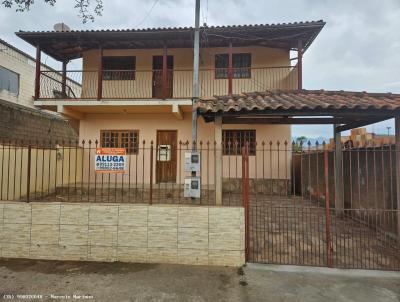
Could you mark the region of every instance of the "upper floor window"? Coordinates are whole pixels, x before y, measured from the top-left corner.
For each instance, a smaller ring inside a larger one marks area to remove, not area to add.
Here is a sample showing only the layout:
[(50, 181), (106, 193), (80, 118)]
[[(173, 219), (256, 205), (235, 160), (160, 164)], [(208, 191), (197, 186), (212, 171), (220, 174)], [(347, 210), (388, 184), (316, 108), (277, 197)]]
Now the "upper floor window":
[(125, 148), (128, 155), (129, 154), (137, 154), (139, 149), (139, 132), (136, 130), (101, 130), (100, 137), (100, 143), (101, 147), (108, 148)]
[(242, 149), (247, 143), (249, 148), (249, 155), (256, 155), (256, 130), (223, 130), (222, 134), (223, 148), (223, 155), (242, 155)]
[[(251, 78), (251, 53), (239, 53), (237, 54), (233, 54), (232, 57), (233, 74), (233, 78)], [(229, 54), (216, 54), (215, 57), (215, 78), (220, 79), (224, 79), (228, 78), (229, 58)]]
[(18, 95), (19, 91), (19, 74), (16, 73), (10, 70), (0, 66), (0, 90), (6, 90), (10, 92)]
[(134, 80), (135, 78), (136, 60), (136, 56), (106, 56), (102, 58), (103, 72), (103, 80)]

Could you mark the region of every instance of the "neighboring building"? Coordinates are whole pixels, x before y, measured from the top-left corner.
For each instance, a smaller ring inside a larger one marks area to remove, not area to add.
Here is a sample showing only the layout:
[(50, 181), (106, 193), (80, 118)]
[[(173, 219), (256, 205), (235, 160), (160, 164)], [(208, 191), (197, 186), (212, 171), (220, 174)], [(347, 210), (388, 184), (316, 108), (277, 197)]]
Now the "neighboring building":
[[(54, 139), (77, 140), (78, 124), (74, 121), (70, 124), (63, 118), (53, 112), (40, 110), (34, 107), (35, 67), (35, 59), (26, 53), (0, 39), (0, 113), (1, 119), (0, 126), (0, 139), (5, 140), (17, 141), (24, 140), (40, 141)], [(41, 70), (53, 71), (55, 70), (44, 64), (41, 64)], [(68, 83), (72, 86), (78, 89), (79, 85), (67, 79)], [(61, 78), (61, 75), (56, 75), (56, 78)]]
[[(0, 39), (0, 99), (26, 106), (33, 107), (33, 99), (35, 76), (35, 59), (15, 47)], [(49, 67), (42, 65), (44, 69)]]
[[(342, 136), (341, 138), (342, 144), (348, 147), (359, 147), (361, 148), (371, 146), (375, 146), (377, 147), (385, 145), (395, 145), (395, 135), (380, 135), (373, 133), (368, 133), (366, 128), (358, 128), (356, 129), (351, 129), (351, 132), (349, 136)], [(334, 140), (330, 138), (330, 149), (334, 149)]]
[[(33, 100), (34, 102), (35, 80), (35, 58), (20, 50), (12, 45), (1, 39), (0, 40), (0, 100), (2, 100), (30, 107), (34, 107)], [(41, 66), (41, 70), (55, 72), (55, 70), (47, 65), (42, 63)], [(69, 85), (75, 89), (79, 90), (79, 84), (67, 79)], [(61, 75), (54, 73), (56, 79), (61, 81)]]
[[(157, 29), (124, 30), (17, 32), (18, 36), (37, 48), (39, 62), (41, 51), (63, 63), (63, 71), (50, 71), (42, 70), (36, 80), (36, 93), (35, 106), (56, 111), (65, 116), (80, 120), (80, 140), (98, 140), (103, 147), (126, 147), (129, 153), (137, 153), (139, 142), (155, 142), (158, 151), (160, 145), (172, 146), (171, 153), (180, 141), (191, 141), (192, 84), (193, 72), (193, 28), (161, 28)], [(205, 38), (200, 51), (200, 93), (202, 98), (252, 91), (262, 91), (276, 89), (301, 89), (302, 75), (302, 56), (326, 23), (322, 21), (289, 24), (201, 27), (201, 34)], [(246, 125), (224, 125), (223, 141), (238, 141), (237, 150), (230, 150), (225, 145), (224, 152), (239, 154), (246, 139), (254, 146), (256, 140), (291, 141), (291, 125), (271, 125), (250, 123)], [(198, 140), (214, 142), (214, 124), (198, 120)], [(82, 84), (82, 90), (78, 91), (67, 84), (60, 85), (60, 80), (50, 80), (60, 73)], [(159, 182), (176, 181), (177, 162), (164, 177), (155, 176)], [(82, 58), (83, 65), (81, 70), (68, 71), (66, 62)], [(291, 60), (290, 53), (293, 49), (298, 52), (298, 62)]]

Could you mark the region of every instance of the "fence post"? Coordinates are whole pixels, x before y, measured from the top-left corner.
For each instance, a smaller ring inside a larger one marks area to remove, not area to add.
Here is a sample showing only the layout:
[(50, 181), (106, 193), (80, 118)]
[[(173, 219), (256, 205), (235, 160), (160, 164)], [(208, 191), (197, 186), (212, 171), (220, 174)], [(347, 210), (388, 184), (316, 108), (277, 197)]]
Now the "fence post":
[(245, 258), (246, 262), (248, 260), (249, 250), (249, 174), (248, 151), (248, 145), (247, 142), (243, 148), (242, 146), (242, 200), (244, 209), (245, 219)]
[(328, 158), (328, 151), (325, 144), (324, 145), (324, 168), (325, 190), (325, 211), (326, 219), (325, 223), (326, 231), (326, 237), (327, 259), (327, 263), (328, 267), (332, 267), (333, 263), (332, 262), (332, 256), (333, 250), (331, 234), (330, 208), (329, 184), (329, 170), (328, 163), (329, 165)]
[(30, 187), (31, 169), (31, 145), (29, 141), (28, 149), (28, 153), (27, 170), (27, 202), (31, 201), (30, 200)]
[(397, 234), (399, 242), (400, 240), (400, 117), (396, 115), (395, 120), (395, 159), (396, 167), (395, 165), (396, 185), (396, 190), (397, 218)]
[(153, 154), (154, 152), (153, 141), (151, 141), (150, 150), (150, 185), (149, 200), (149, 204), (152, 205), (152, 201), (153, 187)]

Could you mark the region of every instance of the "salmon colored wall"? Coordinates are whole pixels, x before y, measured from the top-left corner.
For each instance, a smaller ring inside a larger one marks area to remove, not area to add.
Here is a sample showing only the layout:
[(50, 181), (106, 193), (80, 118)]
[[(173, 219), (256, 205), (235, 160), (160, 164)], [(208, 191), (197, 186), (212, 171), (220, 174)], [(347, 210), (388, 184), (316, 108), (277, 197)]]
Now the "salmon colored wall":
[[(114, 98), (118, 95), (122, 98), (152, 98), (152, 57), (158, 55), (162, 55), (162, 49), (153, 49), (143, 50), (126, 49), (122, 50), (103, 50), (103, 56), (136, 56), (136, 76), (134, 81), (103, 81), (103, 98)], [(263, 90), (271, 88), (293, 88), (288, 86), (296, 82), (290, 72), (290, 68), (284, 69), (252, 69), (252, 79), (233, 79), (233, 93), (238, 93), (246, 91)], [(168, 55), (174, 56), (173, 98), (186, 98), (192, 96), (193, 49), (168, 49)], [(215, 79), (214, 68), (216, 54), (227, 53), (228, 48), (202, 48), (200, 54), (200, 70), (201, 93), (203, 97), (227, 93), (228, 79)], [(252, 53), (252, 68), (263, 67), (285, 67), (290, 66), (289, 52), (284, 50), (262, 47), (242, 47), (233, 49), (233, 53)], [(98, 50), (90, 50), (83, 53), (83, 70), (87, 71), (83, 75), (83, 88), (82, 97), (95, 98), (97, 94), (97, 73), (100, 54)]]
[[(191, 140), (191, 119), (190, 114), (185, 114), (184, 119), (180, 120), (169, 114), (140, 114), (135, 115), (126, 114), (122, 115), (114, 114), (89, 114), (85, 120), (81, 120), (80, 127), (80, 140), (100, 140), (100, 130), (108, 130), (126, 129), (139, 130), (140, 147), (143, 147), (142, 143), (144, 139), (146, 151), (140, 150), (138, 155), (131, 155), (131, 177), (136, 178), (136, 172), (140, 183), (143, 179), (147, 184), (150, 176), (150, 143), (153, 139), (155, 149), (157, 130), (177, 130), (178, 136), (178, 141), (186, 142)], [(290, 156), (289, 152), (285, 155), (283, 142), (287, 139), (290, 148), (291, 129), (289, 125), (223, 125), (223, 129), (255, 129), (258, 143), (257, 161), (255, 156), (250, 156), (250, 177), (262, 177), (264, 170), (265, 178), (271, 177), (271, 170), (273, 178), (290, 178)], [(214, 183), (214, 123), (204, 123), (203, 118), (199, 118), (198, 129), (198, 140), (203, 142), (202, 161), (202, 181), (203, 185)], [(225, 178), (241, 177), (241, 156), (223, 156), (223, 174)], [(178, 154), (177, 182), (182, 183), (185, 176), (190, 174), (184, 171), (184, 150)], [(94, 181), (94, 175), (93, 170), (94, 162), (90, 162), (91, 176), (88, 175), (88, 154), (86, 154), (86, 164), (84, 168), (85, 172), (83, 182)], [(276, 143), (279, 139), (281, 143), (279, 165), (278, 167), (278, 153), (276, 149)], [(264, 155), (265, 159), (263, 167), (262, 162), (263, 153), (261, 143), (264, 139), (266, 145)], [(273, 153), (268, 153), (269, 141), (273, 141)], [(207, 153), (207, 141), (210, 142), (210, 151)], [(93, 161), (93, 152), (90, 159)], [(272, 157), (272, 168), (270, 163)]]

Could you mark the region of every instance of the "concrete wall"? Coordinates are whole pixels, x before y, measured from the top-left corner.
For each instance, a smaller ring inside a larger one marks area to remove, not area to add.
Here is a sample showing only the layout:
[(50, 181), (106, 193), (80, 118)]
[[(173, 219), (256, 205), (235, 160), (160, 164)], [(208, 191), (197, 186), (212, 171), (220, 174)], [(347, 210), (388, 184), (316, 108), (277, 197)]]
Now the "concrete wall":
[(74, 130), (70, 122), (58, 116), (32, 108), (28, 108), (24, 106), (0, 100), (0, 140), (4, 140), (19, 141), (24, 140), (26, 143), (29, 139), (33, 142), (38, 141), (43, 142), (44, 140), (49, 141), (50, 139), (54, 141), (57, 140), (60, 142), (64, 139), (67, 143), (69, 140), (76, 141), (78, 137), (77, 131)]
[(0, 202), (0, 256), (4, 258), (19, 258), (73, 260), (138, 262), (143, 263), (167, 263), (238, 266), (244, 264), (244, 209), (231, 207), (162, 206), (118, 204), (60, 203), (32, 203)]
[[(251, 79), (233, 79), (233, 93), (269, 89), (273, 87), (282, 89), (294, 88), (288, 84), (296, 84), (296, 76), (290, 73), (290, 68), (284, 69), (256, 69), (262, 67), (285, 67), (290, 66), (289, 52), (285, 50), (262, 47), (233, 47), (233, 53), (251, 53), (252, 57), (251, 67), (253, 68)], [(105, 50), (102, 56), (136, 56), (136, 75), (134, 81), (103, 81), (103, 98), (115, 98), (119, 96), (125, 98), (152, 98), (152, 56), (160, 56), (164, 53), (162, 49), (127, 49), (125, 50)], [(200, 69), (201, 95), (206, 98), (215, 95), (227, 94), (228, 79), (215, 79), (214, 68), (216, 54), (228, 54), (228, 48), (202, 48), (200, 52)], [(193, 49), (168, 49), (168, 55), (174, 56), (173, 93), (173, 98), (182, 98), (191, 97), (192, 89)], [(83, 54), (83, 65), (82, 94), (82, 98), (95, 98), (97, 94), (97, 74), (100, 51), (91, 49)]]

